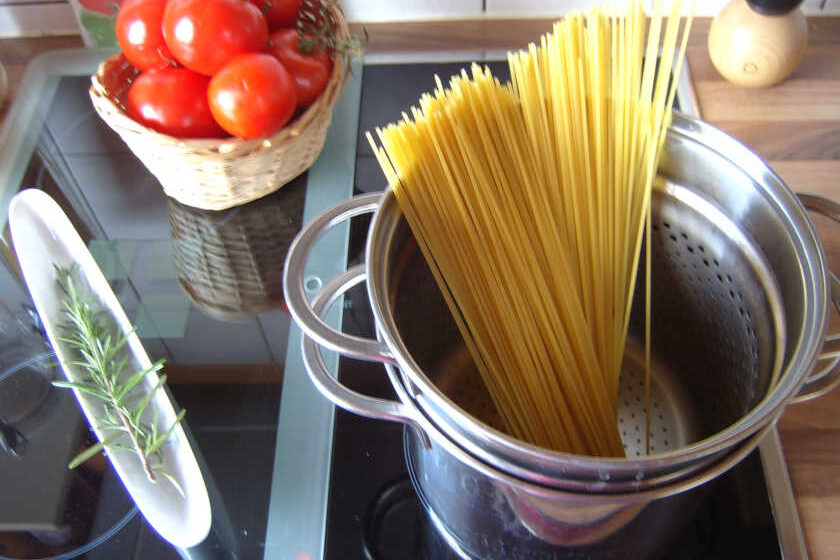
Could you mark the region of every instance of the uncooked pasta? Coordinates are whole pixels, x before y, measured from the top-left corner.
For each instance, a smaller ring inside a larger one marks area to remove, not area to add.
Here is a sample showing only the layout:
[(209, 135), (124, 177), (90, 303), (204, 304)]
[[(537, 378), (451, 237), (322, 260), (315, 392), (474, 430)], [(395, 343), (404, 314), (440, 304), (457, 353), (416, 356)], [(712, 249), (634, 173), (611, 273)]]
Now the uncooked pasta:
[(445, 82), (441, 81), (397, 122), (378, 129), (369, 139), (401, 209), (425, 257), (510, 435), (535, 445), (584, 455), (623, 456), (617, 425), (618, 384), (644, 236), (648, 227), (652, 185), (671, 115), (671, 108), (691, 20), (682, 20), (680, 2), (675, 2), (667, 19), (658, 1), (649, 22), (639, 1), (622, 7), (600, 7), (562, 18), (536, 45), (508, 55), (511, 82), (501, 83), (489, 70), (476, 64)]

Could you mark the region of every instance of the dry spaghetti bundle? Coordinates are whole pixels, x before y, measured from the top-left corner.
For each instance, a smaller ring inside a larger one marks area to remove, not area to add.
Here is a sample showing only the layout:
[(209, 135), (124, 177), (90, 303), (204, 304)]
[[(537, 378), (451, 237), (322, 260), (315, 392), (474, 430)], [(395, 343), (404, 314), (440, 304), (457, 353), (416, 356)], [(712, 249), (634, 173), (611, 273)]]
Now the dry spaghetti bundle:
[(475, 65), (422, 97), (399, 122), (377, 130), (379, 145), (368, 135), (401, 208), (431, 268), (492, 397), (511, 434), (535, 445), (587, 455), (616, 456), (624, 455), (616, 423), (619, 378), (643, 237), (648, 223), (651, 188), (669, 121), (676, 81), (690, 24), (681, 27), (679, 1), (665, 22), (659, 1), (649, 27), (640, 2), (622, 9), (597, 8), (562, 19), (538, 44), (508, 56), (512, 82), (502, 84), (487, 70)]

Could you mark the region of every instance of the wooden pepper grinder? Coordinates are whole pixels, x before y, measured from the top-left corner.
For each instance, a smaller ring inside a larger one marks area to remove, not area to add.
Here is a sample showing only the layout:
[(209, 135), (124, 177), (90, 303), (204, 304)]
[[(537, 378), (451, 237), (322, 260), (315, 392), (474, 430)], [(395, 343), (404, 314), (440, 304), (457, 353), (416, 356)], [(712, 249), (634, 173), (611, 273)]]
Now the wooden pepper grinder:
[(803, 0), (733, 0), (713, 19), (708, 36), (708, 47), (712, 62), (721, 75), (735, 84), (751, 87), (763, 87), (779, 83), (792, 73), (801, 59), (807, 43), (807, 23), (799, 6)]

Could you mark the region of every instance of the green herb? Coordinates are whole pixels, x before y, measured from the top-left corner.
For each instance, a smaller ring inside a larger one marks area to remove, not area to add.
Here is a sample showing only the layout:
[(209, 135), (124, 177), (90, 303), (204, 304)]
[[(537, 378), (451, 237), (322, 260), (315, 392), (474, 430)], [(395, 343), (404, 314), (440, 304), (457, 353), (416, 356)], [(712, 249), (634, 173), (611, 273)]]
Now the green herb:
[(167, 478), (183, 496), (183, 491), (177, 481), (166, 469), (162, 462), (161, 449), (186, 412), (183, 408), (169, 427), (161, 431), (156, 407), (152, 406), (152, 420), (144, 422), (142, 418), (154, 395), (165, 384), (166, 376), (160, 374), (158, 383), (146, 393), (134, 391), (150, 373), (161, 371), (164, 360), (159, 360), (146, 369), (128, 374), (124, 373), (130, 356), (125, 347), (129, 338), (103, 319), (104, 311), (86, 286), (80, 286), (75, 273), (76, 267), (56, 267), (59, 287), (64, 294), (63, 308), (67, 321), (60, 326), (63, 334), (58, 340), (68, 345), (77, 353), (77, 359), (70, 363), (84, 371), (84, 379), (76, 381), (55, 381), (53, 385), (73, 389), (103, 401), (103, 416), (96, 419), (97, 427), (103, 435), (102, 440), (82, 452), (70, 462), (69, 468), (74, 468), (102, 450), (133, 452), (141, 463), (149, 481), (157, 483), (157, 474)]
[(345, 39), (338, 39), (335, 34), (335, 28), (330, 13), (333, 6), (337, 4), (339, 0), (302, 0), (296, 27), (300, 40), (299, 51), (306, 54), (322, 50), (330, 50), (348, 57), (357, 57), (363, 53), (368, 41), (368, 35), (367, 30), (363, 28), (363, 38), (352, 36)]

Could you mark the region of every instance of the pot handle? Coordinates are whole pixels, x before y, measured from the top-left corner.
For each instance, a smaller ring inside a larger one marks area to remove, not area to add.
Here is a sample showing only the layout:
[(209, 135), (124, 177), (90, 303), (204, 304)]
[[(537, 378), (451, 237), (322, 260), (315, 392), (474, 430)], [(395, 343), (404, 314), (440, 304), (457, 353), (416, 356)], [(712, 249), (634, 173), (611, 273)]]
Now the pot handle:
[[(393, 355), (387, 346), (378, 340), (349, 335), (331, 327), (314, 310), (307, 297), (307, 285), (312, 281), (304, 278), (305, 266), (314, 245), (327, 231), (357, 215), (375, 212), (381, 199), (381, 193), (372, 193), (352, 198), (327, 209), (313, 219), (298, 235), (290, 246), (285, 264), (283, 281), (285, 302), (291, 315), (307, 336), (323, 346), (347, 356), (371, 361), (386, 362), (394, 362)], [(364, 271), (358, 272), (352, 276), (355, 284), (365, 279)], [(336, 292), (343, 293), (350, 286), (337, 286)], [(338, 277), (349, 281), (348, 275), (342, 275)]]
[[(790, 401), (794, 403), (807, 401), (823, 395), (831, 391), (840, 384), (840, 333), (826, 335), (823, 347), (817, 359), (817, 364), (821, 365), (807, 379), (799, 393)], [(807, 209), (827, 217), (840, 223), (840, 204), (820, 196), (802, 193), (798, 193), (799, 199)], [(840, 313), (840, 280), (833, 272), (829, 271), (830, 297), (838, 313)]]
[[(302, 338), (302, 356), (304, 364), (312, 382), (321, 393), (335, 404), (348, 411), (364, 416), (376, 419), (403, 422), (416, 428), (423, 436), (425, 446), (425, 433), (413, 416), (411, 407), (400, 401), (372, 397), (355, 391), (340, 383), (328, 370), (317, 342), (305, 334)], [(357, 265), (331, 280), (318, 294), (313, 300), (311, 310), (319, 317), (326, 313), (330, 306), (346, 291), (367, 278), (363, 265)]]

